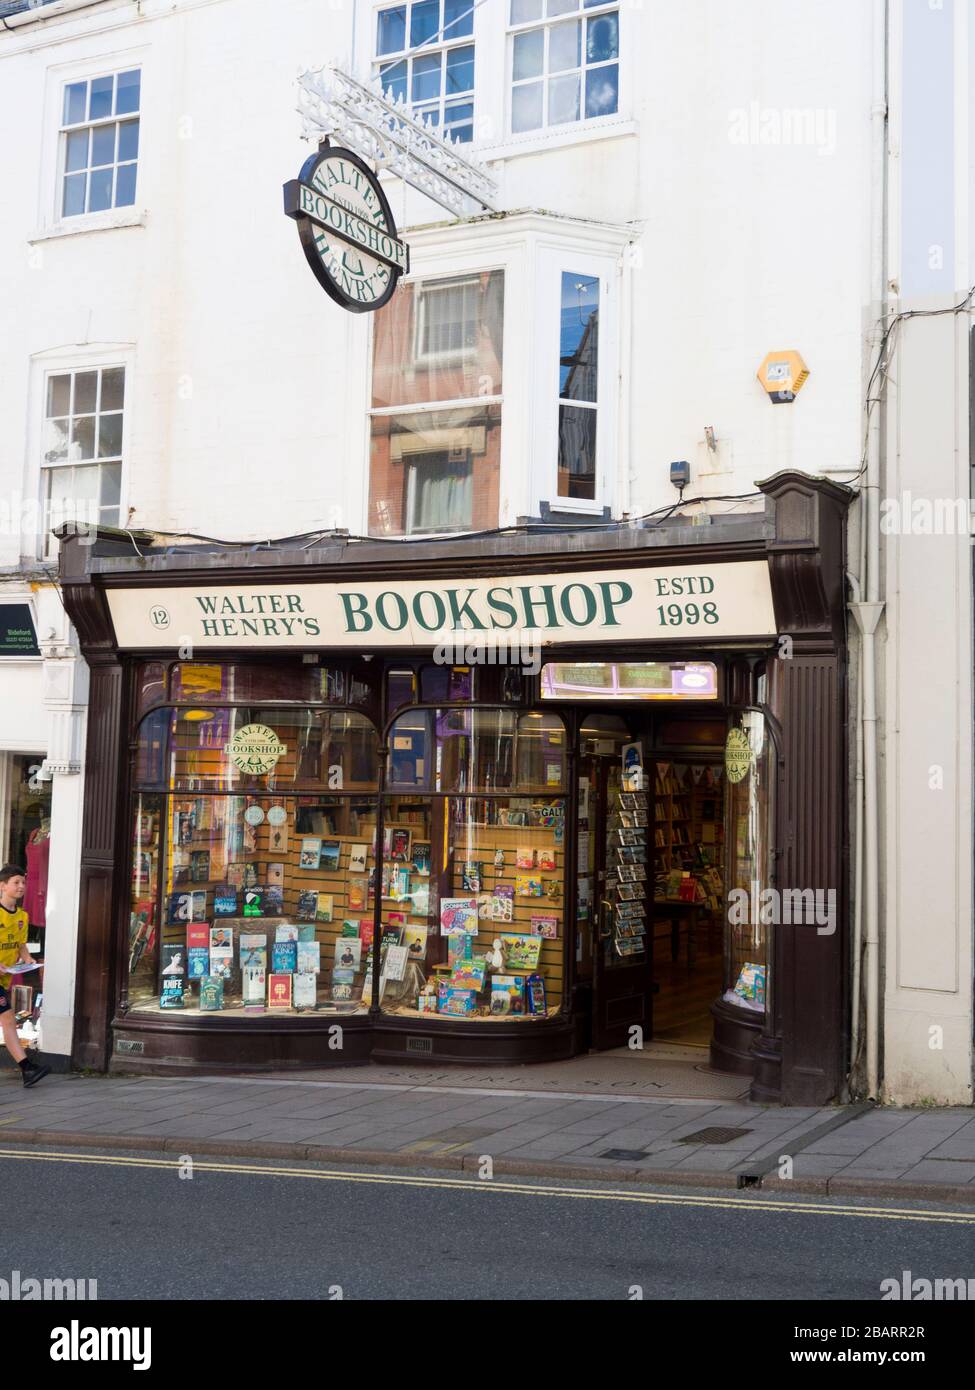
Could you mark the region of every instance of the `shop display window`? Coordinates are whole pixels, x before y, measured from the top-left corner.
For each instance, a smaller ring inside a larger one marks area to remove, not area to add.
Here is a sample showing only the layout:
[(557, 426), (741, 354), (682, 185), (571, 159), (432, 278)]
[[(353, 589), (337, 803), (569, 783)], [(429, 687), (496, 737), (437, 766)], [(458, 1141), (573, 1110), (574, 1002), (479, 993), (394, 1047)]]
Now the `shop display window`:
[(376, 864), (376, 796), (173, 796), (166, 799), (166, 863), (162, 899), (161, 952), (157, 1006), (161, 1009), (267, 1015), (312, 1009), (343, 1013), (361, 1010), (366, 952), (371, 942)]
[[(198, 706), (170, 710), (166, 780), (173, 789), (189, 791), (276, 790), (299, 787), (347, 791), (373, 789), (378, 785), (378, 737), (370, 721), (360, 713), (324, 708), (290, 708)], [(267, 755), (258, 750), (252, 758), (248, 756), (249, 745), (263, 737), (268, 743)]]
[(167, 668), (165, 662), (156, 661), (143, 663), (137, 672), (135, 702), (135, 713), (137, 718), (154, 707), (165, 702), (167, 687)]
[(389, 758), (387, 785), (392, 789), (432, 790), (440, 792), (505, 791), (515, 789), (554, 793), (565, 790), (565, 731), (559, 717), (534, 713), (520, 717), (512, 710), (463, 708), (413, 709), (396, 719), (389, 732)]
[(773, 885), (772, 834), (772, 793), (774, 760), (771, 740), (762, 713), (749, 709), (740, 715), (740, 723), (729, 731), (726, 753), (726, 800), (725, 821), (727, 837), (728, 926), (726, 934), (725, 1001), (759, 1015), (767, 1009), (770, 986), (771, 927), (762, 908), (764, 891)]
[(170, 701), (179, 704), (219, 701), (239, 703), (272, 702), (314, 704), (365, 705), (371, 698), (376, 677), (364, 671), (359, 672), (340, 667), (284, 661), (273, 664), (176, 663), (171, 669), (169, 685)]
[(538, 796), (387, 796), (384, 805), (384, 861), (381, 874), (380, 1004), (384, 1013), (400, 1016), (529, 1022), (558, 1014), (564, 1001), (565, 800)]
[(163, 846), (165, 839), (163, 823), (166, 798), (156, 793), (143, 793), (136, 796), (132, 825), (130, 901), (127, 970), (129, 1007), (154, 1006), (159, 997), (159, 889)]
[[(532, 1020), (553, 1015), (562, 1007), (564, 959), (565, 731), (558, 717), (498, 709), (410, 706), (389, 728), (383, 829), (378, 829), (379, 736), (365, 715), (347, 709), (199, 703), (154, 710), (142, 720), (137, 748), (127, 1009), (279, 1017), (284, 1013), (366, 1013), (373, 1002), (376, 907), (380, 912), (380, 1004), (385, 1011)], [(219, 683), (198, 669), (187, 687), (199, 696)]]

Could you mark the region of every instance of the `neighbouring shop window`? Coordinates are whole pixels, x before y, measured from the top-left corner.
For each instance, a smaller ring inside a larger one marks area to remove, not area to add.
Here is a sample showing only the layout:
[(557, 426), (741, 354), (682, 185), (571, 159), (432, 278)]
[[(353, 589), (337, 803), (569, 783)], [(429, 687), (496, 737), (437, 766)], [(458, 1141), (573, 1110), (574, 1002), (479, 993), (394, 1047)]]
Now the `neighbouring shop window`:
[(558, 447), (558, 497), (593, 501), (596, 497), (596, 476), (598, 409), (598, 365), (599, 279), (564, 271), (561, 276)]
[(46, 379), (42, 483), (47, 530), (66, 521), (118, 526), (120, 511), (125, 390), (125, 368), (120, 366), (51, 373)]
[(373, 383), (370, 417), (370, 533), (406, 535), (482, 529), (498, 524), (502, 383), (503, 271), (494, 271), (431, 281), (417, 281), (402, 286), (395, 297), (374, 316)]
[(511, 132), (515, 134), (616, 114), (619, 104), (619, 6), (593, 4), (591, 0), (510, 0)]
[(727, 886), (728, 890), (724, 1000), (755, 1013), (763, 1013), (769, 1004), (771, 940), (776, 918), (773, 870), (772, 807), (773, 748), (763, 714), (747, 710), (729, 731), (725, 751)]
[(712, 663), (657, 662), (631, 663), (547, 663), (541, 668), (541, 699), (582, 701), (631, 700), (714, 700), (718, 699), (716, 666)]
[(455, 140), (468, 143), (473, 136), (475, 47), (473, 40), (473, 0), (413, 0), (409, 3), (378, 9), (377, 18), (375, 72), (389, 101), (405, 103), (416, 117), (437, 127)]
[(134, 205), (139, 151), (141, 73), (136, 69), (69, 83), (64, 87), (61, 132), (63, 171), (61, 214), (64, 218)]

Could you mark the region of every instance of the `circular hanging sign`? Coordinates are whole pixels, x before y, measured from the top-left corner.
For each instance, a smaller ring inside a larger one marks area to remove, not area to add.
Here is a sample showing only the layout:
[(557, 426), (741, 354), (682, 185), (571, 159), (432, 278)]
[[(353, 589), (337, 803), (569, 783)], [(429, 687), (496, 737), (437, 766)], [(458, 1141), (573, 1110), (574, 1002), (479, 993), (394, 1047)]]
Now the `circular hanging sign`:
[(725, 750), (725, 767), (729, 782), (740, 783), (750, 772), (752, 761), (752, 752), (750, 740), (746, 731), (740, 728), (733, 728), (728, 732)]
[(316, 279), (334, 301), (352, 312), (374, 311), (386, 303), (395, 291), (400, 275), (409, 271), (409, 248), (398, 239), (392, 212), (377, 177), (363, 160), (348, 150), (324, 145), (304, 163), (297, 179), (284, 184), (285, 213), (297, 221), (302, 248)]
[(287, 812), (285, 808), (281, 806), (275, 805), (268, 810), (267, 817), (269, 824), (275, 827), (279, 827), (287, 822)]
[(225, 745), (224, 751), (238, 770), (248, 775), (264, 775), (272, 770), (279, 759), (287, 750), (272, 729), (262, 724), (247, 724), (236, 730), (230, 743)]
[(247, 808), (244, 813), (244, 818), (247, 823), (254, 827), (258, 826), (263, 823), (265, 816), (263, 808), (258, 805), (254, 805)]

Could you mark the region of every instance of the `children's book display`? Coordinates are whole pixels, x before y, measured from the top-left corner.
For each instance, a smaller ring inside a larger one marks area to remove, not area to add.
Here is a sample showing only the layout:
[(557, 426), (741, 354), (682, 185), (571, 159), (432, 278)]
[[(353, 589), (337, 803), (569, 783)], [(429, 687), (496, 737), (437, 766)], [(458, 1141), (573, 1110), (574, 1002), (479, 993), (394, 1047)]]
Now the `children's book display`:
[(428, 1013), (459, 1018), (545, 1017), (557, 1008), (562, 976), (562, 908), (564, 864), (564, 802), (529, 797), (500, 800), (472, 797), (453, 803), (452, 820), (444, 825), (449, 844), (440, 874), (430, 860), (430, 847), (415, 831), (410, 846), (391, 840), (393, 853), (410, 855), (408, 901), (390, 890), (398, 865), (392, 861), (382, 894), (395, 910), (383, 912), (385, 938), (398, 933), (396, 945), (406, 950), (407, 965), (401, 980), (391, 968), (394, 948), (384, 958), (381, 999), (385, 1011), (410, 1015)]

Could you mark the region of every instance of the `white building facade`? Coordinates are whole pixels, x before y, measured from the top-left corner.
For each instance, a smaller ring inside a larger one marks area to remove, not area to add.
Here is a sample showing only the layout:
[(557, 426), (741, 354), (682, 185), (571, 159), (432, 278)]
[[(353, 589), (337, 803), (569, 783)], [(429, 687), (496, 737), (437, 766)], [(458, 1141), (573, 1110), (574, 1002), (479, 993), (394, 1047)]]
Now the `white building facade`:
[[(72, 1055), (86, 679), (76, 640), (50, 585), (57, 556), (49, 526), (73, 518), (133, 532), (173, 533), (239, 543), (339, 531), (376, 540), (497, 530), (538, 518), (573, 525), (662, 516), (678, 502), (670, 464), (689, 462), (686, 514), (705, 523), (764, 511), (755, 481), (791, 471), (851, 487), (912, 485), (910, 431), (942, 430), (952, 496), (969, 466), (958, 443), (967, 395), (965, 316), (953, 318), (951, 409), (887, 397), (874, 474), (864, 472), (865, 402), (900, 252), (892, 242), (899, 162), (888, 163), (884, 105), (912, 4), (871, 4), (590, 3), (583, 0), (405, 0), (400, 4), (306, 0), (53, 0), (53, 4), (0, 6), (0, 112), (19, 137), (4, 148), (7, 204), (1, 224), (0, 453), (3, 495), (40, 513), (42, 524), (10, 524), (3, 539), (4, 595), (33, 604), (41, 656), (0, 659), (7, 756), (39, 755), (52, 773), (52, 881), (42, 1045), (64, 1058)], [(877, 545), (875, 596), (859, 591), (861, 621), (879, 620), (863, 649), (853, 628), (843, 686), (849, 726), (846, 1061), (859, 1060), (854, 1089), (897, 1099), (971, 1100), (971, 610), (967, 540), (923, 556), (905, 543)], [(451, 130), (496, 184), (491, 209), (459, 219), (395, 176), (383, 181), (412, 265), (397, 294), (411, 320), (341, 312), (314, 285), (280, 195), (312, 148), (301, 140), (298, 75), (335, 64)], [(800, 354), (810, 376), (791, 404), (774, 405), (756, 377), (764, 358), (788, 349)], [(565, 345), (598, 314), (598, 349), (585, 358), (588, 386), (566, 384)], [(947, 789), (914, 825), (916, 760), (949, 768)], [(934, 564), (953, 603), (942, 631), (908, 568)], [(951, 625), (953, 676), (919, 692), (916, 652), (939, 649)], [(853, 499), (847, 563), (858, 585), (873, 553)], [(465, 356), (482, 371), (443, 371), (437, 400), (416, 388), (416, 371)], [(948, 329), (907, 325), (896, 349), (932, 362), (920, 334)], [(929, 755), (905, 731), (934, 725), (950, 742)], [(951, 284), (916, 290), (955, 297), (970, 267), (958, 250)], [(877, 742), (860, 721), (871, 684), (878, 692)], [(946, 908), (923, 940), (916, 921), (934, 899)], [(967, 33), (960, 0), (946, 0), (954, 37)], [(927, 1046), (932, 1025), (943, 1025), (943, 1048)]]

